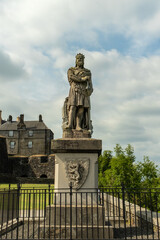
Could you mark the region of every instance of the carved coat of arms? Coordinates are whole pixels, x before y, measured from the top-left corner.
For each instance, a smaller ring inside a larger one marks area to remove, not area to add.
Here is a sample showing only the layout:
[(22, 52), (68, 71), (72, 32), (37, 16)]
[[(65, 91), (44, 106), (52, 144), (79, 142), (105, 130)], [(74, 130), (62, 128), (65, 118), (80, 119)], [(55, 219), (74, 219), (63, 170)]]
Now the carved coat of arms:
[(66, 172), (69, 183), (73, 182), (72, 183), (72, 186), (77, 190), (83, 185), (87, 177), (89, 170), (89, 159), (87, 158), (82, 158), (78, 159), (66, 159), (66, 163), (65, 161), (66, 167)]

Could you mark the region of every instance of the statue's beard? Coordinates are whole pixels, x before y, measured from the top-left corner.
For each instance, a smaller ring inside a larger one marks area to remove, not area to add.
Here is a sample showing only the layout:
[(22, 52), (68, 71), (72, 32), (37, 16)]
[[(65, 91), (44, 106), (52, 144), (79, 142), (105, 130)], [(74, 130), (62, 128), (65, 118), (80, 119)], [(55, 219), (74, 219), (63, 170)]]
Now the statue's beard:
[(83, 68), (84, 64), (83, 63), (79, 64), (81, 63), (77, 64), (76, 63), (76, 67), (78, 67)]

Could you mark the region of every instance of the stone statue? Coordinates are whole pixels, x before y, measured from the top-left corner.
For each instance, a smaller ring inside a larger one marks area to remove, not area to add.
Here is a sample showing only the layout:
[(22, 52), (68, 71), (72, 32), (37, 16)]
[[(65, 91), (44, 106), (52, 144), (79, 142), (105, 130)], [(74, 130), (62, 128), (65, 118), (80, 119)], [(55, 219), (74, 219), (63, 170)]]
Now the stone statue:
[[(66, 98), (64, 103), (63, 110), (63, 131), (68, 129), (68, 133), (70, 130), (83, 131), (89, 131), (91, 136), (92, 130), (92, 126), (90, 118), (90, 95), (92, 94), (93, 90), (91, 78), (91, 73), (89, 69), (84, 68), (84, 55), (80, 53), (76, 55), (76, 66), (74, 67), (69, 68), (68, 73), (68, 79), (70, 86), (69, 96)], [(83, 137), (83, 133), (81, 136)]]

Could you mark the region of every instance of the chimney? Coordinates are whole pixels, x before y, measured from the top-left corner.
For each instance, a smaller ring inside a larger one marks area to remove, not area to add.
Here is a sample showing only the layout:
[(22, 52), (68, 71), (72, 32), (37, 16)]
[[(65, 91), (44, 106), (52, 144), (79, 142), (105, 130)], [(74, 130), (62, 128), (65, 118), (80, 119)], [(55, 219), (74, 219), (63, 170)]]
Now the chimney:
[(20, 118), (17, 118), (18, 121), (19, 119), (18, 125), (17, 123), (17, 128), (20, 129), (25, 129), (26, 127), (25, 123), (24, 122), (24, 114), (20, 114)]
[(0, 109), (0, 126), (2, 123), (2, 111)]
[(24, 114), (20, 114), (20, 123), (23, 124), (24, 124)]
[(43, 122), (41, 113), (39, 116), (39, 122)]
[(10, 122), (12, 122), (12, 117), (13, 116), (9, 115), (8, 120)]

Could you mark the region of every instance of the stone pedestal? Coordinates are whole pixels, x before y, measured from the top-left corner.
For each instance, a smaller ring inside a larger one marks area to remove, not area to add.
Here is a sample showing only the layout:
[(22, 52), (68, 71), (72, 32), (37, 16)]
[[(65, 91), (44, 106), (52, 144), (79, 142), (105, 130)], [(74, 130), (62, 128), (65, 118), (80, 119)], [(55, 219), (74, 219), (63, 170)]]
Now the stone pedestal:
[[(98, 205), (88, 205), (86, 208), (86, 205), (79, 205), (75, 206), (65, 205), (58, 205), (56, 206), (52, 205), (47, 208), (46, 213), (45, 238), (64, 239), (113, 239), (113, 228), (110, 226), (105, 226), (104, 206)], [(40, 236), (42, 239), (44, 235), (43, 228), (43, 224), (40, 228)]]
[(52, 150), (55, 155), (55, 189), (57, 192), (61, 188), (69, 188), (71, 182), (72, 183), (73, 191), (82, 191), (89, 188), (90, 190), (93, 189), (98, 188), (98, 156), (100, 155), (102, 147), (102, 141), (97, 139), (81, 138), (82, 139), (74, 138), (68, 138), (62, 139), (53, 140), (52, 145)]
[[(100, 205), (98, 189), (98, 157), (101, 153), (102, 145), (102, 141), (97, 139), (85, 138), (63, 138), (63, 139), (52, 140), (52, 151), (55, 155), (55, 181), (54, 200), (54, 204), (46, 208), (46, 217), (45, 234), (48, 238), (61, 239), (61, 238), (68, 239), (109, 239), (113, 238), (113, 228), (110, 226), (105, 226), (105, 213), (104, 206)], [(43, 226), (40, 226), (41, 237), (43, 238), (44, 232)], [(65, 134), (70, 134), (66, 130)]]

